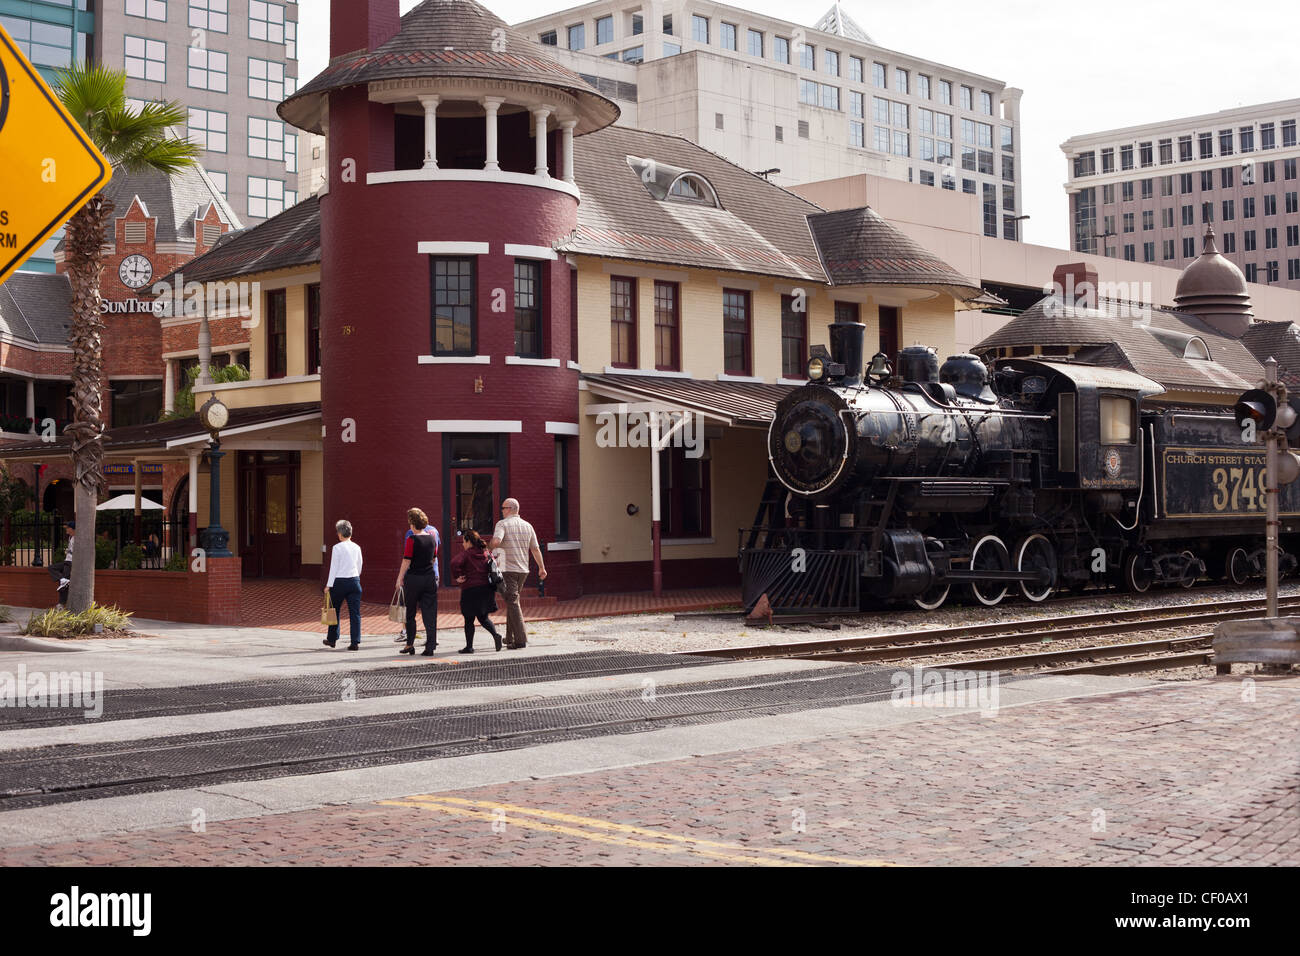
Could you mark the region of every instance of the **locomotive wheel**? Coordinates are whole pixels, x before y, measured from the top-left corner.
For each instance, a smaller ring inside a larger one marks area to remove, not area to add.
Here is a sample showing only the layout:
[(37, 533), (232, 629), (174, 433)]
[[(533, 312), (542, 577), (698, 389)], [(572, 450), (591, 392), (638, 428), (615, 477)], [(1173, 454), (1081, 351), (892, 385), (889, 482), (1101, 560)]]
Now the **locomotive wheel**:
[(1245, 584), (1249, 578), (1251, 569), (1249, 559), (1243, 548), (1235, 548), (1229, 555), (1225, 564), (1226, 577), (1235, 585), (1241, 586)]
[[(1186, 588), (1190, 588), (1195, 585), (1198, 577), (1194, 576), (1189, 578), (1185, 576), (1183, 580), (1180, 582), (1182, 587)], [(1187, 550), (1186, 550), (1181, 554), (1192, 561), (1197, 561), (1195, 554)]]
[(938, 609), (946, 601), (952, 585), (945, 583), (941, 586), (937, 585), (922, 594), (912, 599), (914, 604), (920, 609), (929, 611)]
[(1055, 549), (1049, 540), (1041, 534), (1036, 533), (1023, 540), (1017, 552), (1016, 569), (1020, 572), (1031, 572), (1046, 571), (1048, 583), (1042, 584), (1025, 581), (1020, 582), (1020, 587), (1023, 594), (1029, 601), (1036, 603), (1043, 601), (1052, 594), (1057, 578)]
[(1123, 565), (1123, 583), (1128, 590), (1138, 594), (1147, 592), (1150, 588), (1154, 581), (1154, 573), (1149, 554), (1142, 551), (1132, 551), (1125, 557)]
[[(1008, 549), (1001, 539), (993, 535), (987, 535), (977, 542), (971, 553), (970, 568), (974, 571), (1008, 571), (1011, 565)], [(991, 607), (1000, 603), (1006, 595), (1008, 588), (1007, 583), (995, 582), (971, 582), (968, 587), (973, 597), (983, 605)]]

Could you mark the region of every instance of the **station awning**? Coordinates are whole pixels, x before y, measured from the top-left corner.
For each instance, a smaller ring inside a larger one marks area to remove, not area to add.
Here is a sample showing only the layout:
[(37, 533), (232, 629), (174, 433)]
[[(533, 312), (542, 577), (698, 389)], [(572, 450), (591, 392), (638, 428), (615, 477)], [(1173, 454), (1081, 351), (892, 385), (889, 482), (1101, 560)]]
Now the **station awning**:
[[(105, 459), (186, 459), (191, 452), (203, 450), (211, 437), (195, 414), (187, 418), (111, 429), (103, 434)], [(265, 432), (279, 427), (320, 420), (321, 405), (317, 402), (230, 409), (230, 420), (220, 434), (224, 448), (235, 450), (241, 442), (241, 437)], [(47, 462), (72, 455), (72, 442), (65, 434), (52, 441), (31, 441), (0, 446), (0, 460), (11, 462)]]
[(735, 427), (767, 428), (775, 413), (776, 406), (794, 386), (760, 383), (700, 380), (687, 378), (614, 374), (587, 374), (582, 377), (592, 393), (618, 402), (635, 403), (650, 403), (663, 409), (692, 412), (719, 423)]

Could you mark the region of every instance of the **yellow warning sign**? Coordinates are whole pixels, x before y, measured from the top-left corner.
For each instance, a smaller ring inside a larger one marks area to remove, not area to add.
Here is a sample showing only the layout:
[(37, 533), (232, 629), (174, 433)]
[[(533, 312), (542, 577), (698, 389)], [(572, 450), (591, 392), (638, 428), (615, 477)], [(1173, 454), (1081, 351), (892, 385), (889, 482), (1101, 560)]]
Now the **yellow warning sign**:
[(0, 25), (0, 282), (4, 281), (111, 178), (111, 167), (9, 36)]

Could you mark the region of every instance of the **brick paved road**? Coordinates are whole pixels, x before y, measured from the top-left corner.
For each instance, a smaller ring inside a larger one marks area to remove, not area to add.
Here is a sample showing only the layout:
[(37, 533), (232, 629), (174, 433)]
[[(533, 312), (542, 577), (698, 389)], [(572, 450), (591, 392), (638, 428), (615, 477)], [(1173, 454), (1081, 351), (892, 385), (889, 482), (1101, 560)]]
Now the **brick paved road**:
[(1155, 689), (1005, 709), (992, 719), (968, 713), (869, 733), (856, 732), (796, 746), (778, 746), (621, 769), (213, 824), (203, 834), (173, 827), (98, 840), (0, 850), (0, 864), (427, 864), (434, 863), (705, 865), (910, 864), (1300, 864), (1300, 746), (1300, 678), (1260, 678), (1249, 701), (1239, 680), (1161, 685)]

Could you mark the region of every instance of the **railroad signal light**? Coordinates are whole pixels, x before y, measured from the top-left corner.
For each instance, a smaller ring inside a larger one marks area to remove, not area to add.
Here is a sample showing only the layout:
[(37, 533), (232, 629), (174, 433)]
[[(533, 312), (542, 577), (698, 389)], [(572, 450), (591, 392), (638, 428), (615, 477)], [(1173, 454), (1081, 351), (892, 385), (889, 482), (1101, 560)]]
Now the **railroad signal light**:
[(1297, 453), (1286, 450), (1281, 450), (1278, 455), (1278, 472), (1276, 484), (1280, 486), (1290, 484), (1300, 477), (1300, 457)]
[(1243, 430), (1244, 435), (1248, 425), (1253, 425), (1255, 434), (1271, 428), (1278, 416), (1278, 408), (1276, 399), (1271, 393), (1262, 389), (1253, 389), (1244, 393), (1234, 405), (1234, 414), (1236, 422)]

